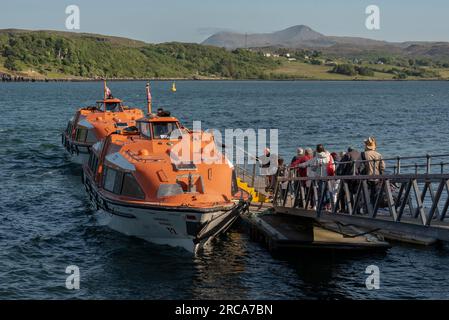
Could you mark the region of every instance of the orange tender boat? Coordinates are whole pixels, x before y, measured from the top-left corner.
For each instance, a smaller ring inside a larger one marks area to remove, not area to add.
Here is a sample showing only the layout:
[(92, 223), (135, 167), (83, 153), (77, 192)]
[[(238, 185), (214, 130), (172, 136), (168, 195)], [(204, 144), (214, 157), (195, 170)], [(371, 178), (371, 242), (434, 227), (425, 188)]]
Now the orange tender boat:
[(135, 125), (135, 121), (143, 116), (142, 110), (125, 106), (120, 99), (114, 98), (110, 95), (110, 91), (105, 85), (105, 96), (103, 100), (97, 101), (95, 106), (89, 106), (80, 108), (68, 123), (66, 128), (62, 135), (62, 143), (67, 151), (71, 154), (72, 159), (75, 163), (82, 164), (88, 160), (90, 150), (93, 144), (101, 140), (113, 132), (124, 127)]
[[(110, 134), (103, 140), (93, 145), (88, 163), (83, 166), (83, 181), (91, 202), (96, 210), (100, 223), (124, 234), (141, 238), (153, 243), (185, 248), (191, 252), (195, 252), (216, 235), (228, 229), (248, 203), (241, 200), (233, 200), (233, 196), (238, 192), (233, 166), (214, 143), (208, 143), (208, 155), (215, 161), (177, 161), (173, 151), (182, 143), (194, 141), (196, 133), (184, 128), (174, 116), (156, 116), (150, 112), (147, 116), (138, 120), (135, 127), (125, 128), (119, 132)], [(213, 137), (210, 133), (201, 132), (206, 141), (211, 141)], [(190, 143), (189, 156), (193, 155), (193, 147)], [(206, 142), (200, 141), (202, 151), (206, 146)]]

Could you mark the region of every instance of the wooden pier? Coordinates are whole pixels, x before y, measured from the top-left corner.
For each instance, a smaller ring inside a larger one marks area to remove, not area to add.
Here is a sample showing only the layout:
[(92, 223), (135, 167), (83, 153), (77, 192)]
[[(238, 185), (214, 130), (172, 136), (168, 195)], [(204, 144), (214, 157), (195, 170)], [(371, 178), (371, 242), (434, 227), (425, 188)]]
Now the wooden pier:
[(272, 206), (266, 204), (262, 206), (256, 205), (250, 206), (249, 211), (241, 216), (244, 225), (248, 231), (252, 240), (260, 242), (271, 252), (300, 251), (308, 250), (325, 251), (334, 250), (354, 251), (383, 250), (387, 249), (391, 246), (380, 237), (368, 233), (361, 229), (351, 226), (339, 225), (333, 222), (317, 223), (314, 219), (281, 214), (275, 213)]

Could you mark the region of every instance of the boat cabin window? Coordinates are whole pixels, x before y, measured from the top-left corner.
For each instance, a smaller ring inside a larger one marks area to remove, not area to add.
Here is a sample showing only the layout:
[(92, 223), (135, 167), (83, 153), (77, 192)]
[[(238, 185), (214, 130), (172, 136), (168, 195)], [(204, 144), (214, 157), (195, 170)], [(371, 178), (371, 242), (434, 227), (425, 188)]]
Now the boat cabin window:
[(191, 161), (190, 162), (186, 162), (174, 163), (173, 165), (176, 170), (181, 171), (185, 170), (186, 171), (196, 170), (197, 168), (195, 164)]
[(96, 106), (97, 109), (100, 110), (106, 111), (117, 112), (121, 111), (122, 105), (123, 107), (122, 102), (118, 101), (114, 102), (106, 102), (106, 103), (103, 101), (97, 101)]
[(169, 139), (172, 132), (177, 129), (176, 122), (155, 122), (154, 124), (153, 122), (153, 127), (154, 139)]
[(147, 122), (138, 122), (138, 129), (141, 134), (145, 137), (151, 139), (151, 137), (150, 124)]
[(184, 193), (184, 192), (181, 186), (177, 183), (175, 184), (162, 184), (160, 185), (157, 193), (157, 197), (160, 198), (164, 197), (173, 196), (179, 195)]
[(103, 176), (103, 188), (108, 191), (114, 193), (119, 194), (121, 185), (119, 187), (119, 182), (121, 182), (121, 173), (118, 171), (107, 166), (105, 166), (105, 170)]
[(92, 152), (91, 151), (88, 163), (88, 165), (94, 175), (97, 173), (98, 165), (98, 157)]
[(88, 131), (88, 129), (83, 127), (78, 127), (76, 131), (76, 135), (75, 140), (79, 142), (85, 142), (87, 137)]
[(103, 176), (103, 188), (108, 191), (115, 194), (134, 198), (139, 199), (145, 199), (145, 194), (137, 181), (131, 173), (127, 173), (105, 166), (105, 170)]
[(128, 173), (125, 173), (123, 177), (123, 183), (121, 193), (122, 195), (140, 199), (144, 199), (145, 195), (138, 183), (132, 174)]
[(117, 102), (107, 102), (109, 103), (105, 103), (105, 105), (106, 111), (110, 111), (115, 112), (120, 111), (120, 108), (121, 104)]
[(91, 143), (95, 143), (97, 140), (96, 136), (93, 130), (88, 130), (86, 141), (86, 142)]
[(153, 122), (151, 123), (143, 121), (139, 121), (137, 125), (140, 133), (145, 137), (151, 139), (151, 138), (156, 139), (169, 139), (173, 131), (178, 130), (178, 124), (176, 121), (166, 122)]

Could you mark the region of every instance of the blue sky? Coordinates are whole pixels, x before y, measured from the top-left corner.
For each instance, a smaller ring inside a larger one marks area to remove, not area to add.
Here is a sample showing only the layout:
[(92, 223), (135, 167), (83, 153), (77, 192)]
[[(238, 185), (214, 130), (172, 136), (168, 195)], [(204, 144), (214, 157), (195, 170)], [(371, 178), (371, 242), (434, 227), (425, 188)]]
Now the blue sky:
[[(305, 24), (326, 35), (357, 36), (392, 41), (424, 40), (429, 41), (449, 41), (449, 1), (445, 0), (408, 1), (402, 0), (333, 0), (270, 0), (112, 0), (108, 1), (100, 0), (60, 0), (56, 1), (46, 0), (13, 0), (0, 3), (0, 29), (9, 28), (65, 30), (65, 9), (67, 5), (75, 4), (79, 6), (81, 13), (81, 32), (96, 33), (128, 37), (149, 42), (181, 41), (186, 42), (200, 42), (216, 31), (227, 30), (242, 32), (270, 32), (299, 24)], [(380, 7), (380, 30), (369, 31), (365, 27), (365, 7), (372, 4)]]

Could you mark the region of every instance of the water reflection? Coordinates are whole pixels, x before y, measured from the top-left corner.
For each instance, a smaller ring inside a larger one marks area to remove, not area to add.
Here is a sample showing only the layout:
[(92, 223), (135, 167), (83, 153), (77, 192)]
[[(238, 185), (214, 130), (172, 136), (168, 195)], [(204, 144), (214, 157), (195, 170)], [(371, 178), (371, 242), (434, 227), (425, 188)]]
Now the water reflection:
[(355, 252), (324, 251), (320, 252), (300, 252), (294, 255), (283, 255), (275, 257), (287, 261), (291, 267), (295, 269), (296, 275), (302, 282), (301, 290), (305, 298), (310, 299), (344, 299), (355, 295), (354, 287), (359, 287), (364, 289), (364, 273), (365, 269), (354, 267), (355, 260), (361, 265), (365, 262), (367, 267), (373, 259), (381, 259), (386, 256), (386, 252), (373, 252), (369, 253)]
[(248, 298), (248, 288), (242, 280), (243, 275), (247, 271), (245, 258), (248, 254), (245, 244), (242, 240), (242, 235), (238, 233), (232, 232), (210, 242), (194, 259), (196, 272), (191, 290), (191, 298), (196, 299), (243, 299)]

